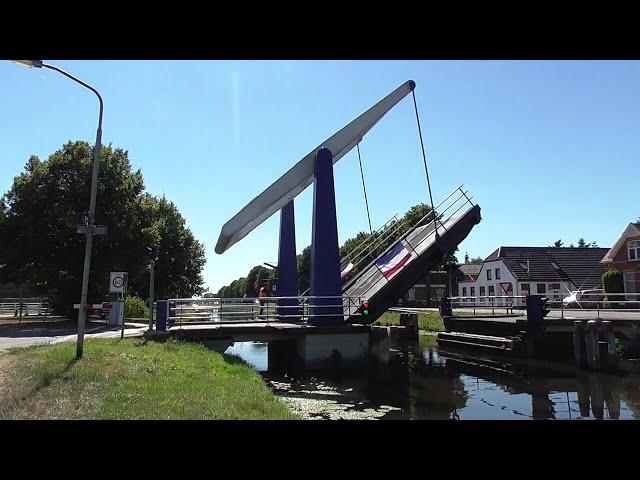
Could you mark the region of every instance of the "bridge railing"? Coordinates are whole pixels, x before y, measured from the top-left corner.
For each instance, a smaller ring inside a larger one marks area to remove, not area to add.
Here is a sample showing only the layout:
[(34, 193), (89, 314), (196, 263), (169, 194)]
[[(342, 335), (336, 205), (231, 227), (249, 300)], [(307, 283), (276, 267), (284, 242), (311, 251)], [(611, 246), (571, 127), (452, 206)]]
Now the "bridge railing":
[[(565, 317), (565, 311), (580, 311), (593, 313), (595, 319), (600, 319), (602, 314), (608, 312), (630, 313), (635, 312), (640, 314), (640, 293), (607, 293), (603, 291), (591, 290), (592, 291), (575, 292), (571, 294), (550, 292), (546, 304), (551, 311), (559, 311), (561, 319)], [(497, 312), (516, 313), (526, 308), (527, 295), (513, 296), (484, 295), (486, 296), (466, 296), (450, 297), (452, 309), (457, 309), (461, 312), (468, 311), (473, 314), (489, 310), (493, 313)]]
[(491, 314), (501, 313), (512, 314), (516, 313), (526, 307), (526, 296), (514, 296), (487, 295), (483, 296), (467, 296), (449, 297), (451, 304), (452, 310), (458, 309), (460, 313), (486, 313), (491, 312)]
[(371, 296), (389, 281), (377, 264), (378, 260), (392, 250), (400, 241), (404, 241), (408, 249), (413, 255), (418, 256), (422, 254), (434, 240), (436, 229), (439, 234), (447, 231), (447, 223), (453, 220), (458, 213), (465, 207), (473, 207), (472, 198), (468, 195), (469, 191), (463, 189), (463, 184), (452, 191), (439, 203), (435, 207), (435, 215), (430, 211), (405, 232), (395, 238), (384, 252), (362, 269), (362, 274), (357, 276), (346, 285), (345, 291), (351, 291), (351, 287), (356, 287), (357, 293), (365, 297)]
[(167, 320), (169, 325), (217, 324), (221, 323), (286, 322), (307, 323), (315, 319), (338, 316), (342, 315), (345, 319), (350, 316), (360, 316), (359, 309), (366, 300), (360, 297), (330, 296), (288, 296), (286, 297), (246, 298), (207, 298), (169, 299), (169, 315)]

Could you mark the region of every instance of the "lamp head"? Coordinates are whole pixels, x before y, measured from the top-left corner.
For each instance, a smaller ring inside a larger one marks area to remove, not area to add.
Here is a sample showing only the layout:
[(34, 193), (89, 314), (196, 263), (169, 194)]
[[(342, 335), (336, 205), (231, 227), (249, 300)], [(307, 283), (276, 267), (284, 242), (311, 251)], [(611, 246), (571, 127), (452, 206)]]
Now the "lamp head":
[(11, 60), (11, 62), (24, 67), (29, 68), (42, 68), (43, 64), (42, 60)]

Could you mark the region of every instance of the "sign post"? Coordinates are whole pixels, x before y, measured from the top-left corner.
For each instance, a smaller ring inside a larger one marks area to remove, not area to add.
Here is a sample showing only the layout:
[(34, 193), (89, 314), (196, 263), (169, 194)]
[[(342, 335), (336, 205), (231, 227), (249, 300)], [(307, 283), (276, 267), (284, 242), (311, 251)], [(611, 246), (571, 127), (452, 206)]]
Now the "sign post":
[(122, 302), (121, 308), (115, 309), (115, 315), (119, 315), (122, 314), (122, 320), (121, 339), (124, 339), (125, 320), (124, 303), (128, 285), (128, 272), (110, 272), (110, 282), (109, 289), (110, 293), (116, 293)]

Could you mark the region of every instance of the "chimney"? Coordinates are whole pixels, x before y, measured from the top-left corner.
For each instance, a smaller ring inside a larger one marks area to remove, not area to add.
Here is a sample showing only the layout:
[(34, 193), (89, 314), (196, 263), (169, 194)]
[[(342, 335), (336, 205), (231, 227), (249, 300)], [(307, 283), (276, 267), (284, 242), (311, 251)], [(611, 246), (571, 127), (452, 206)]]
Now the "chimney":
[(467, 252), (465, 252), (465, 255), (464, 260), (465, 264), (468, 264), (469, 262), (469, 257)]

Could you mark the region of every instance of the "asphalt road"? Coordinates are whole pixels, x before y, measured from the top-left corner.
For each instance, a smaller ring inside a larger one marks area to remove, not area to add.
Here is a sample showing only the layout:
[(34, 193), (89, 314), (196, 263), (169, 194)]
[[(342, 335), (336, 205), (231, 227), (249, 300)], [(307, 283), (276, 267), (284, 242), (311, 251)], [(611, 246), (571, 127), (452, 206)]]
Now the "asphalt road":
[[(22, 348), (36, 345), (53, 344), (66, 341), (75, 341), (77, 338), (77, 330), (67, 322), (63, 322), (46, 325), (41, 323), (6, 326), (0, 327), (0, 352), (13, 348)], [(118, 327), (105, 326), (104, 324), (94, 324), (88, 325), (85, 331), (85, 339), (94, 338), (120, 338), (122, 328)], [(127, 325), (125, 332), (125, 337), (141, 337), (148, 327), (144, 327), (137, 325)]]

